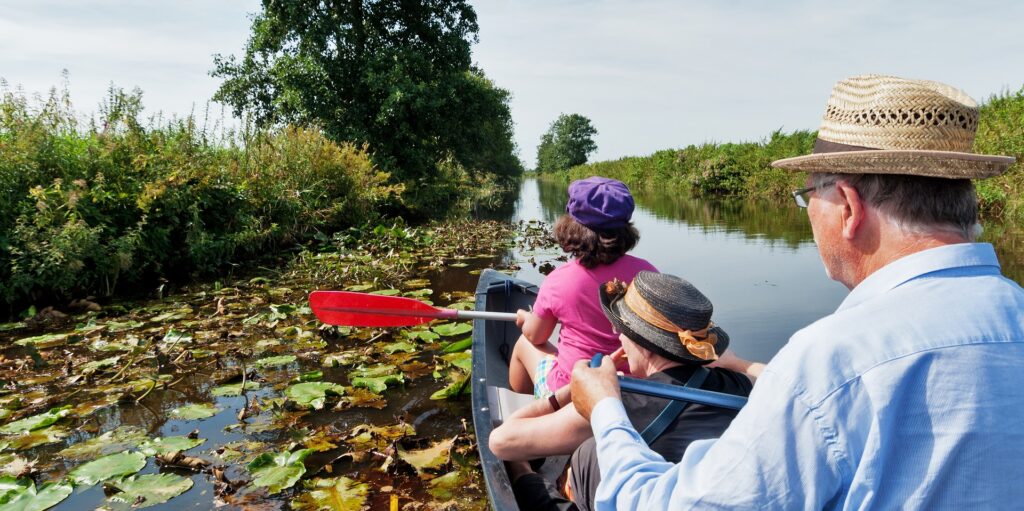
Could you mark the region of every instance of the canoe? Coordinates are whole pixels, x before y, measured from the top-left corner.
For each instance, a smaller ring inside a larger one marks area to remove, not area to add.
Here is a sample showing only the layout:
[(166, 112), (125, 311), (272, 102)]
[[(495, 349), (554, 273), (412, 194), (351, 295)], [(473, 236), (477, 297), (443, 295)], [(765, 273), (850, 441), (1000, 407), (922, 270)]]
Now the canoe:
[[(474, 320), (472, 348), (472, 401), (474, 425), (483, 472), (492, 509), (496, 511), (519, 511), (503, 462), (493, 454), (488, 447), (490, 434), (502, 419), (533, 400), (532, 395), (517, 394), (509, 390), (508, 372), (511, 353), (520, 331), (513, 322)], [(536, 300), (538, 286), (489, 269), (481, 273), (476, 292), (476, 311), (513, 312), (519, 309), (527, 309)], [(550, 481), (555, 481), (566, 464), (567, 455), (547, 458), (537, 471)]]

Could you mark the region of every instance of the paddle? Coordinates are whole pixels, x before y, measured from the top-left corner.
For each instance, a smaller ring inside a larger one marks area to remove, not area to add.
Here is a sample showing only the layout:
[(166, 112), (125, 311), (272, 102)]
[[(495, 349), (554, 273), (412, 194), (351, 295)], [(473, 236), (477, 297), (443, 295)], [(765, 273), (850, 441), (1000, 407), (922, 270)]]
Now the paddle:
[[(620, 387), (623, 391), (679, 401), (683, 401), (706, 405), (739, 410), (746, 404), (748, 398), (718, 392), (679, 386), (633, 378), (619, 375), (619, 381)], [(599, 353), (592, 358), (590, 366), (595, 368), (600, 366), (603, 354)]]
[(411, 298), (341, 291), (313, 291), (309, 298), (311, 309), (321, 322), (332, 325), (367, 327), (390, 327), (413, 326), (429, 322), (435, 319), (477, 319), (507, 321), (516, 321), (516, 314), (480, 311), (467, 311), (437, 308)]

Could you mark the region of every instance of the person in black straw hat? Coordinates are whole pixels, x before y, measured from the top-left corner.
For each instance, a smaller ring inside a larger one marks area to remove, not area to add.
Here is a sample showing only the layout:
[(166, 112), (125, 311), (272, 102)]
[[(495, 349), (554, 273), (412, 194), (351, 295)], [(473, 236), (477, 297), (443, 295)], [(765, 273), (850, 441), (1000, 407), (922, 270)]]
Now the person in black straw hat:
[[(610, 357), (615, 361), (626, 357), (631, 375), (662, 383), (693, 387), (744, 396), (749, 394), (753, 382), (745, 375), (728, 369), (703, 367), (725, 351), (730, 340), (725, 331), (711, 322), (713, 307), (708, 298), (686, 280), (670, 275), (641, 270), (629, 286), (617, 279), (599, 286), (600, 301), (605, 314), (618, 333), (622, 347)], [(522, 509), (590, 509), (600, 478), (590, 427), (575, 410), (568, 394), (568, 387), (563, 387), (548, 400), (540, 400), (518, 411), (492, 432), (488, 445), (498, 457), (507, 460), (516, 495)], [(631, 423), (643, 432), (642, 437), (653, 449), (669, 461), (678, 461), (692, 441), (718, 437), (735, 416), (737, 411), (700, 405), (692, 405), (636, 394), (626, 394), (624, 401)], [(526, 460), (569, 453), (574, 452), (566, 493), (574, 496), (575, 504), (562, 497), (553, 486), (531, 471)]]
[(993, 245), (976, 242), (978, 205), (972, 180), (1003, 174), (1015, 161), (1012, 157), (972, 153), (979, 116), (978, 106), (965, 92), (938, 82), (868, 74), (838, 81), (828, 101), (813, 154), (773, 161), (774, 167), (808, 173), (803, 188), (792, 193), (797, 205), (806, 209), (813, 235), (827, 274), (852, 290), (836, 311), (795, 333), (761, 372), (749, 401), (719, 439), (694, 442), (678, 465), (667, 464), (643, 446), (623, 409), (614, 367), (575, 365), (570, 389), (576, 409), (591, 422), (603, 479), (597, 495), (597, 509), (1003, 509), (1020, 507), (1024, 496), (1024, 364), (1024, 288), (1001, 274)]

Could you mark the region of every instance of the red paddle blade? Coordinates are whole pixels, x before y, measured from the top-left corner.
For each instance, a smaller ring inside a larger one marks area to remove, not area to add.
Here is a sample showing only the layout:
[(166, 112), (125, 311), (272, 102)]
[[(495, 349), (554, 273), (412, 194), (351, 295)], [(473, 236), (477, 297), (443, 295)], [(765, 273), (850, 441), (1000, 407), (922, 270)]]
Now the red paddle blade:
[(452, 318), (454, 312), (436, 308), (417, 300), (409, 298), (340, 291), (313, 291), (310, 296), (310, 305), (313, 312), (321, 322), (332, 325), (367, 327), (386, 327), (413, 326), (425, 323), (438, 318)]

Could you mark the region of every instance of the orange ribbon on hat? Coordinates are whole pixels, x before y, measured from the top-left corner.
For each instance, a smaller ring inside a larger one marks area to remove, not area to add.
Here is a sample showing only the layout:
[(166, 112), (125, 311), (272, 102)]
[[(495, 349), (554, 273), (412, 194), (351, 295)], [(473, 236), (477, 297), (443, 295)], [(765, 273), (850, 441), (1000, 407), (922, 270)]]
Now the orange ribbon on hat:
[[(631, 285), (625, 289), (623, 300), (628, 308), (644, 321), (660, 329), (677, 334), (681, 343), (691, 355), (705, 361), (713, 361), (718, 359), (714, 347), (717, 342), (717, 334), (708, 331), (715, 325), (710, 321), (707, 326), (699, 330), (688, 330), (678, 326), (664, 316), (636, 291), (635, 287)], [(619, 281), (612, 284), (620, 291), (625, 285)]]

